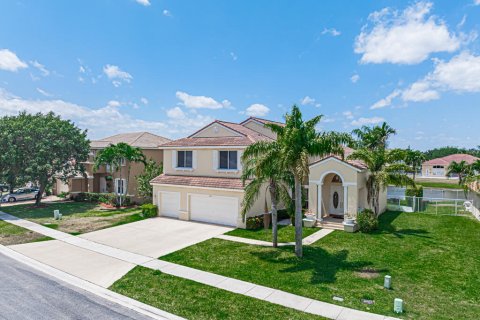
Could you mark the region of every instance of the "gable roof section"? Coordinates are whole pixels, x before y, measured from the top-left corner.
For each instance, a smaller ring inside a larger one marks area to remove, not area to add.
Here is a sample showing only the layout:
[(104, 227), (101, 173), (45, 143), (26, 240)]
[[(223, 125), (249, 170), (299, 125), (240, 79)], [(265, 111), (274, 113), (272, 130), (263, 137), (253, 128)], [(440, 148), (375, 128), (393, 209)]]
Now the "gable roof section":
[[(243, 126), (244, 125), (223, 121), (217, 120), (197, 131), (188, 137), (169, 142), (161, 146), (164, 147), (188, 147), (211, 146), (247, 146), (258, 141), (273, 141), (272, 139), (262, 134)], [(195, 135), (214, 124), (222, 126), (232, 132), (232, 136), (212, 137), (195, 137)]]
[(346, 156), (347, 157), (355, 150), (353, 149), (345, 146), (344, 149), (344, 158), (343, 160), (341, 156), (333, 154), (327, 156), (316, 160), (309, 164), (310, 167), (318, 165), (321, 163), (325, 162), (330, 159), (340, 162), (353, 168), (358, 171), (362, 171), (368, 169), (368, 168), (364, 162), (359, 160), (346, 160)]
[(262, 124), (267, 124), (271, 123), (276, 124), (281, 126), (285, 126), (285, 123), (274, 121), (266, 119), (255, 117), (250, 117), (240, 123), (242, 125), (250, 121), (254, 121), (258, 122)]
[(454, 161), (459, 162), (464, 161), (471, 165), (474, 161), (480, 160), (480, 158), (467, 154), (453, 154), (444, 157), (432, 159), (428, 161), (422, 163), (422, 165), (442, 165), (447, 166)]
[(136, 147), (150, 149), (156, 149), (161, 145), (170, 141), (170, 139), (147, 132), (133, 132), (131, 133), (124, 133), (115, 135), (98, 140), (91, 141), (91, 148), (104, 148), (112, 144), (116, 144), (122, 142), (126, 143), (133, 147)]

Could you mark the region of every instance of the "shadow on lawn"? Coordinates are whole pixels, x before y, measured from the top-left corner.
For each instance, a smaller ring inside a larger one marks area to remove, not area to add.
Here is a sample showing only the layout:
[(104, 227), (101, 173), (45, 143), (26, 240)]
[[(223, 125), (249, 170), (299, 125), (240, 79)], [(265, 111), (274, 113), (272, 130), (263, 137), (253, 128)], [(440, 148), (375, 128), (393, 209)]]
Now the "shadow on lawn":
[[(282, 273), (294, 273), (312, 270), (311, 284), (332, 283), (336, 282), (336, 273), (341, 270), (356, 271), (361, 271), (366, 268), (372, 266), (372, 263), (367, 261), (347, 261), (348, 250), (342, 250), (332, 254), (320, 247), (304, 246), (304, 256), (301, 260), (291, 254), (285, 255), (284, 250), (291, 252), (292, 247), (283, 247), (278, 250), (274, 250), (266, 252), (252, 252), (252, 254), (261, 259), (273, 264), (287, 265), (287, 267), (279, 271)], [(388, 272), (388, 270), (375, 270), (379, 272)]]
[(387, 212), (383, 214), (379, 217), (379, 227), (378, 231), (374, 232), (374, 234), (392, 234), (399, 238), (403, 238), (406, 236), (414, 236), (424, 238), (432, 238), (426, 235), (430, 233), (424, 229), (412, 229), (408, 228), (404, 229), (399, 229), (392, 223), (402, 214), (408, 214), (406, 213), (396, 211), (394, 212)]

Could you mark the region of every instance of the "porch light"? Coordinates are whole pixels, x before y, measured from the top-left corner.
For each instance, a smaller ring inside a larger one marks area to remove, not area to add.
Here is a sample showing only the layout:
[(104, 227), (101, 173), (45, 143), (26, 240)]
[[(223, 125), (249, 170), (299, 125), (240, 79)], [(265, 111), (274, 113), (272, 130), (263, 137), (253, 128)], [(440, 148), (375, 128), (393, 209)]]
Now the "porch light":
[(398, 298), (395, 298), (394, 301), (394, 312), (397, 313), (402, 313), (403, 311), (403, 300)]
[(384, 278), (384, 288), (389, 289), (391, 288), (391, 277), (390, 275), (386, 275)]

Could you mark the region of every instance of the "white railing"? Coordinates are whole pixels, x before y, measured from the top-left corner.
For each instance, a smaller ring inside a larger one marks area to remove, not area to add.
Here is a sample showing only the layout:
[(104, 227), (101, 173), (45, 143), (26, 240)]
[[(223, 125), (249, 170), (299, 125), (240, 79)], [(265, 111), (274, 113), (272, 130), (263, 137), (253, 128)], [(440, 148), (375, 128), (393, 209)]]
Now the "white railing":
[(387, 201), (387, 208), (390, 210), (408, 212), (420, 212), (441, 215), (467, 215), (471, 214), (476, 215), (473, 211), (475, 209), (480, 218), (480, 213), (473, 205), (473, 200), (457, 199), (433, 198), (389, 195)]

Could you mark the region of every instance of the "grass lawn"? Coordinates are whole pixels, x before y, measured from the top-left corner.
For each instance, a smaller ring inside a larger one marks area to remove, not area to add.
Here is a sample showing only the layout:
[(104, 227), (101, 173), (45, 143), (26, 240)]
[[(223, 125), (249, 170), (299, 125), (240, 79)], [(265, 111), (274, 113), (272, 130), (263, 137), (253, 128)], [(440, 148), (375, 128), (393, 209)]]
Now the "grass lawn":
[(316, 316), (273, 304), (253, 298), (233, 293), (185, 279), (180, 278), (142, 267), (136, 267), (112, 285), (109, 289), (118, 293), (132, 298), (174, 314), (190, 319), (318, 319), (323, 319)]
[[(110, 210), (100, 210), (97, 204), (82, 202), (58, 202), (56, 203), (49, 203), (39, 208), (32, 207), (32, 204), (24, 204), (5, 207), (1, 207), (0, 210), (18, 217), (32, 221), (54, 229), (76, 235), (141, 220), (145, 219), (141, 215), (141, 209), (137, 208), (118, 209)], [(57, 208), (63, 216), (61, 220), (53, 220), (53, 212)]]
[(52, 239), (50, 238), (24, 228), (8, 223), (4, 221), (0, 220), (0, 245), (11, 245), (50, 240)]
[(455, 189), (462, 190), (462, 187), (458, 185), (458, 182), (446, 183), (448, 182), (439, 182), (419, 181), (415, 181), (416, 184), (424, 187), (431, 188), (451, 189)]
[[(271, 242), (272, 240), (272, 232), (271, 228), (269, 229), (260, 228), (260, 229), (249, 230), (245, 229), (237, 229), (230, 231), (224, 234), (228, 235), (246, 238)], [(278, 226), (278, 242), (295, 242), (295, 228), (292, 226)], [(304, 238), (321, 229), (319, 228), (303, 228), (303, 236)]]
[[(267, 286), (308, 297), (357, 309), (396, 317), (392, 311), (394, 298), (404, 298), (405, 313), (399, 316), (408, 319), (477, 319), (480, 312), (480, 263), (479, 255), (480, 241), (480, 223), (472, 218), (459, 216), (440, 216), (417, 213), (386, 212), (380, 219), (380, 230), (373, 234), (351, 233), (336, 231), (310, 246), (304, 246), (304, 259), (296, 259), (292, 247), (281, 247), (277, 249), (249, 245), (216, 239), (212, 239), (170, 254), (160, 259)], [(392, 290), (383, 289), (383, 277), (388, 274), (392, 276)], [(334, 302), (333, 295), (344, 297), (344, 302)], [(363, 304), (362, 299), (375, 300), (373, 305)]]

